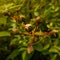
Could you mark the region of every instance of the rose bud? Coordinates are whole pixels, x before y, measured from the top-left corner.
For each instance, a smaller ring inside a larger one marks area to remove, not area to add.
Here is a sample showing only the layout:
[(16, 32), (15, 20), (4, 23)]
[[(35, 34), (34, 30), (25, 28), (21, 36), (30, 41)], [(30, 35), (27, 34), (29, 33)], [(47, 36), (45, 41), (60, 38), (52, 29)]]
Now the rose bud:
[(40, 17), (39, 15), (36, 19), (36, 23), (39, 23), (40, 21)]
[(33, 52), (33, 46), (31, 44), (27, 49), (27, 51), (29, 54)]
[(12, 29), (13, 33), (18, 33), (20, 31), (17, 29), (13, 29), (13, 31)]
[(57, 33), (55, 32), (59, 32), (56, 30), (52, 30), (52, 32)]
[(31, 31), (32, 25), (31, 24), (27, 24), (26, 23), (25, 28), (27, 31)]
[(24, 15), (19, 15), (20, 20), (24, 21), (25, 17)]
[(49, 32), (49, 34), (53, 34), (59, 32), (57, 30), (53, 30)]

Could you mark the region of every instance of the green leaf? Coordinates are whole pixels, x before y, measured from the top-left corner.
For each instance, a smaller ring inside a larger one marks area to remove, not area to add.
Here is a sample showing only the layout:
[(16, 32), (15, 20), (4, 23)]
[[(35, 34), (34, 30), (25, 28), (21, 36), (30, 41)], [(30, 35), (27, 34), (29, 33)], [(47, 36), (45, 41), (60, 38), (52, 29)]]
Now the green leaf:
[(56, 54), (57, 53), (60, 57), (60, 51), (54, 47), (52, 47), (49, 49), (49, 53), (55, 53)]
[(57, 50), (54, 46), (50, 48), (49, 51), (51, 53), (58, 53), (59, 54), (58, 48)]
[(6, 36), (10, 36), (10, 33), (6, 31), (2, 31), (1, 33), (0, 31), (0, 37)]
[(18, 41), (16, 38), (14, 39), (10, 42), (10, 45), (17, 44), (17, 40)]
[(27, 49), (25, 48), (20, 48), (19, 51), (25, 51)]
[(6, 60), (13, 59), (20, 53), (20, 51), (16, 49), (17, 50), (15, 50), (10, 54)]
[(60, 51), (60, 47), (58, 46), (53, 46), (59, 51)]
[(0, 24), (6, 24), (7, 20), (7, 17), (1, 17), (0, 20)]
[(57, 54), (55, 54), (51, 56), (51, 60), (56, 60)]
[(45, 55), (49, 54), (48, 50), (44, 50), (43, 49), (42, 54)]
[(0, 7), (0, 13), (2, 13), (7, 9), (8, 10), (12, 5), (13, 7), (13, 3), (9, 3), (11, 4), (5, 4), (1, 6)]
[(30, 60), (30, 59), (32, 55), (27, 53), (25, 50), (22, 54), (22, 60)]
[(45, 50), (49, 48), (50, 44), (48, 44), (44, 46), (43, 50)]
[(23, 51), (27, 50), (25, 49), (27, 48), (22, 48), (14, 50), (9, 56), (8, 56), (6, 60), (13, 59)]
[(26, 52), (25, 50), (22, 54), (22, 60), (26, 60)]
[(34, 12), (34, 14), (35, 16), (39, 16), (39, 13), (38, 12)]
[(35, 50), (40, 51), (42, 51), (43, 48), (41, 44), (39, 43), (38, 43), (33, 46)]

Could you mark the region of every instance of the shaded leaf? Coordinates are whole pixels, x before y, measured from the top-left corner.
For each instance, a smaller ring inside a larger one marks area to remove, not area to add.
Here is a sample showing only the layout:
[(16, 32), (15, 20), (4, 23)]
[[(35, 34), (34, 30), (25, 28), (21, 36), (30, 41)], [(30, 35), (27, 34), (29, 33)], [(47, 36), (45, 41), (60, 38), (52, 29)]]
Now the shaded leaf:
[(56, 54), (52, 56), (51, 59), (52, 60), (56, 60), (57, 54)]
[(36, 44), (33, 46), (35, 50), (40, 51), (42, 51), (43, 48), (41, 44), (39, 43), (37, 44)]
[(16, 49), (17, 50), (15, 50), (10, 54), (6, 60), (13, 59), (20, 53), (20, 51)]
[(50, 44), (48, 44), (44, 46), (43, 50), (47, 50), (49, 48)]
[(14, 50), (9, 56), (8, 56), (6, 60), (13, 59), (23, 51), (27, 50), (25, 49), (27, 48), (22, 48)]

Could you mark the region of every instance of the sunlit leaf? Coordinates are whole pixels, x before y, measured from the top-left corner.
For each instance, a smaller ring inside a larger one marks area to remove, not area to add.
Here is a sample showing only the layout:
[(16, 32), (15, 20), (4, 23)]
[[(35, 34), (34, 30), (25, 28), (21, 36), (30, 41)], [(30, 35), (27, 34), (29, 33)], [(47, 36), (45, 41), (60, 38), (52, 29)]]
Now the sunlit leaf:
[(6, 24), (7, 20), (7, 17), (1, 17), (0, 20), (0, 24)]
[(0, 37), (6, 36), (10, 36), (10, 33), (6, 31), (2, 31), (1, 33), (0, 31)]
[(59, 53), (58, 49), (54, 48), (56, 47), (51, 47), (49, 50), (50, 53)]
[(22, 60), (30, 60), (30, 59), (32, 55), (27, 53), (25, 50), (22, 54)]

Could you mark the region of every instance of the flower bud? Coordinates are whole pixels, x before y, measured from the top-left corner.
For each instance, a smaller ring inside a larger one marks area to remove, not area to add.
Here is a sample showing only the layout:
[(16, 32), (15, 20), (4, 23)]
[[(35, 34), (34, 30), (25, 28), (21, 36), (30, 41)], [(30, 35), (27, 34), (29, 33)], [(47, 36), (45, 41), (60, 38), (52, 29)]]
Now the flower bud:
[(26, 23), (25, 28), (27, 31), (31, 31), (32, 24), (31, 26), (31, 24), (27, 24)]
[(29, 54), (33, 52), (33, 46), (31, 44), (27, 49), (27, 51)]
[(17, 29), (13, 29), (14, 34), (15, 33), (18, 33), (20, 31)]
[(57, 33), (59, 31), (55, 30), (52, 30), (52, 32), (51, 30), (49, 34)]
[(24, 21), (25, 17), (24, 15), (19, 15), (20, 20)]
[(39, 15), (36, 19), (36, 23), (39, 23), (40, 21), (40, 17)]

